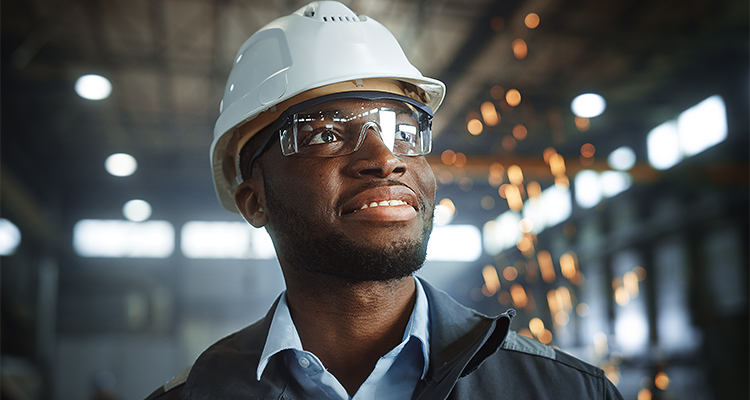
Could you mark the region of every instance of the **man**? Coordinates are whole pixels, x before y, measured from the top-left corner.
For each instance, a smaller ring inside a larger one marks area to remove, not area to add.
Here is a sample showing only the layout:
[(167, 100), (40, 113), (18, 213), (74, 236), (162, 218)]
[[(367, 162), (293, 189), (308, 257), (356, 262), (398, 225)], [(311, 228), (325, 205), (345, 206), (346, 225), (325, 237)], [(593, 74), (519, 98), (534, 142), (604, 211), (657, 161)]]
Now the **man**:
[(497, 397), (540, 399), (621, 398), (600, 370), (508, 330), (514, 311), (491, 318), (464, 307), (412, 275), (423, 265), (434, 212), (435, 178), (424, 157), (431, 149), (431, 117), (444, 97), (444, 84), (420, 74), (406, 59), (394, 37), (376, 21), (358, 16), (338, 2), (316, 2), (275, 21), (255, 33), (240, 49), (226, 87), (211, 153), (218, 198), (227, 209), (240, 212), (253, 227), (264, 226), (272, 237), (287, 288), (262, 320), (214, 344), (200, 356), (193, 366), (152, 394), (149, 399), (261, 399), (480, 399)]

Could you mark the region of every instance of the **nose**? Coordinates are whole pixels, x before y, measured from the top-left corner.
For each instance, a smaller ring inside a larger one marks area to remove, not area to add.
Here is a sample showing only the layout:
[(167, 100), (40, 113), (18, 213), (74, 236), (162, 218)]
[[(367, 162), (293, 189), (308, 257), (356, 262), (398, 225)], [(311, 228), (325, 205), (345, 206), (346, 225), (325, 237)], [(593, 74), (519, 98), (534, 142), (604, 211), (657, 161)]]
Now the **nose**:
[(394, 175), (403, 175), (406, 171), (406, 163), (400, 158), (391, 152), (375, 129), (369, 128), (366, 133), (362, 143), (358, 150), (351, 155), (353, 158), (349, 166), (349, 172), (352, 176), (359, 177), (370, 177), (385, 178)]

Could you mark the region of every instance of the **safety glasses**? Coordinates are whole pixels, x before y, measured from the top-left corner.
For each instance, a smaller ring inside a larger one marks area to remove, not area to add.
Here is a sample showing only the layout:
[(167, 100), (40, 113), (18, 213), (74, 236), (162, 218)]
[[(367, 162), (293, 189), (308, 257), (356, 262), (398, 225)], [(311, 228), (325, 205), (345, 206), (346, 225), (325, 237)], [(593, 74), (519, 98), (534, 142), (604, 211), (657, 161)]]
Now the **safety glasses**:
[(340, 93), (320, 97), (303, 102), (289, 108), (266, 130), (266, 136), (248, 164), (249, 174), (255, 160), (268, 148), (278, 131), (282, 152), (286, 157), (295, 154), (319, 157), (337, 157), (351, 154), (358, 150), (364, 141), (367, 133), (371, 131), (377, 134), (384, 144), (394, 155), (405, 156), (416, 156), (428, 154), (432, 145), (431, 130), (432, 111), (428, 106), (404, 96), (388, 93), (363, 91)]

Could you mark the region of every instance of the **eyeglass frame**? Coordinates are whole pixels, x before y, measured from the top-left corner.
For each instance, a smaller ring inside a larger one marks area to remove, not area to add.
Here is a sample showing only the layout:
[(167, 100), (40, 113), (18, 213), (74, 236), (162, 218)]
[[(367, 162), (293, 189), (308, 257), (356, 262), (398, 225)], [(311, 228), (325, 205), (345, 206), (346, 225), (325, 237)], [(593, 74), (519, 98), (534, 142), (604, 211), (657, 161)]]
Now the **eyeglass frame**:
[[(247, 166), (247, 176), (252, 177), (252, 168), (256, 159), (269, 148), (275, 136), (274, 133), (279, 133), (278, 137), (281, 138), (281, 129), (291, 123), (290, 119), (293, 115), (317, 105), (327, 102), (340, 99), (355, 99), (372, 101), (377, 100), (395, 100), (404, 102), (419, 109), (427, 115), (428, 128), (430, 132), (430, 139), (429, 146), (426, 152), (418, 154), (408, 154), (400, 155), (409, 157), (416, 156), (423, 156), (431, 151), (432, 138), (431, 131), (432, 119), (434, 115), (433, 110), (425, 104), (409, 97), (393, 93), (374, 91), (355, 91), (351, 92), (342, 92), (325, 95), (304, 101), (289, 107), (272, 123), (262, 130), (267, 132), (260, 145), (251, 158)], [(344, 154), (329, 156), (324, 158), (344, 156)], [(345, 154), (346, 155), (352, 154), (360, 148), (358, 147), (351, 153)], [(238, 170), (240, 169), (238, 156)], [(242, 176), (241, 171), (237, 178)], [(281, 149), (283, 155), (285, 150)], [(286, 156), (300, 153), (293, 153)]]

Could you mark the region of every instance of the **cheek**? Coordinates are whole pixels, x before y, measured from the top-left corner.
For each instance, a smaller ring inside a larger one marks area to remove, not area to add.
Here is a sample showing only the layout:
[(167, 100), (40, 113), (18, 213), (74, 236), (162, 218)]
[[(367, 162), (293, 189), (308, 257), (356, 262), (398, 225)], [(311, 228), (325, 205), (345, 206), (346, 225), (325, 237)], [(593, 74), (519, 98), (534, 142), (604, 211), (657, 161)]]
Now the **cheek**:
[(426, 201), (430, 203), (430, 204), (434, 203), (434, 200), (437, 186), (435, 177), (430, 165), (425, 161), (419, 164), (419, 167), (415, 169), (418, 183)]

